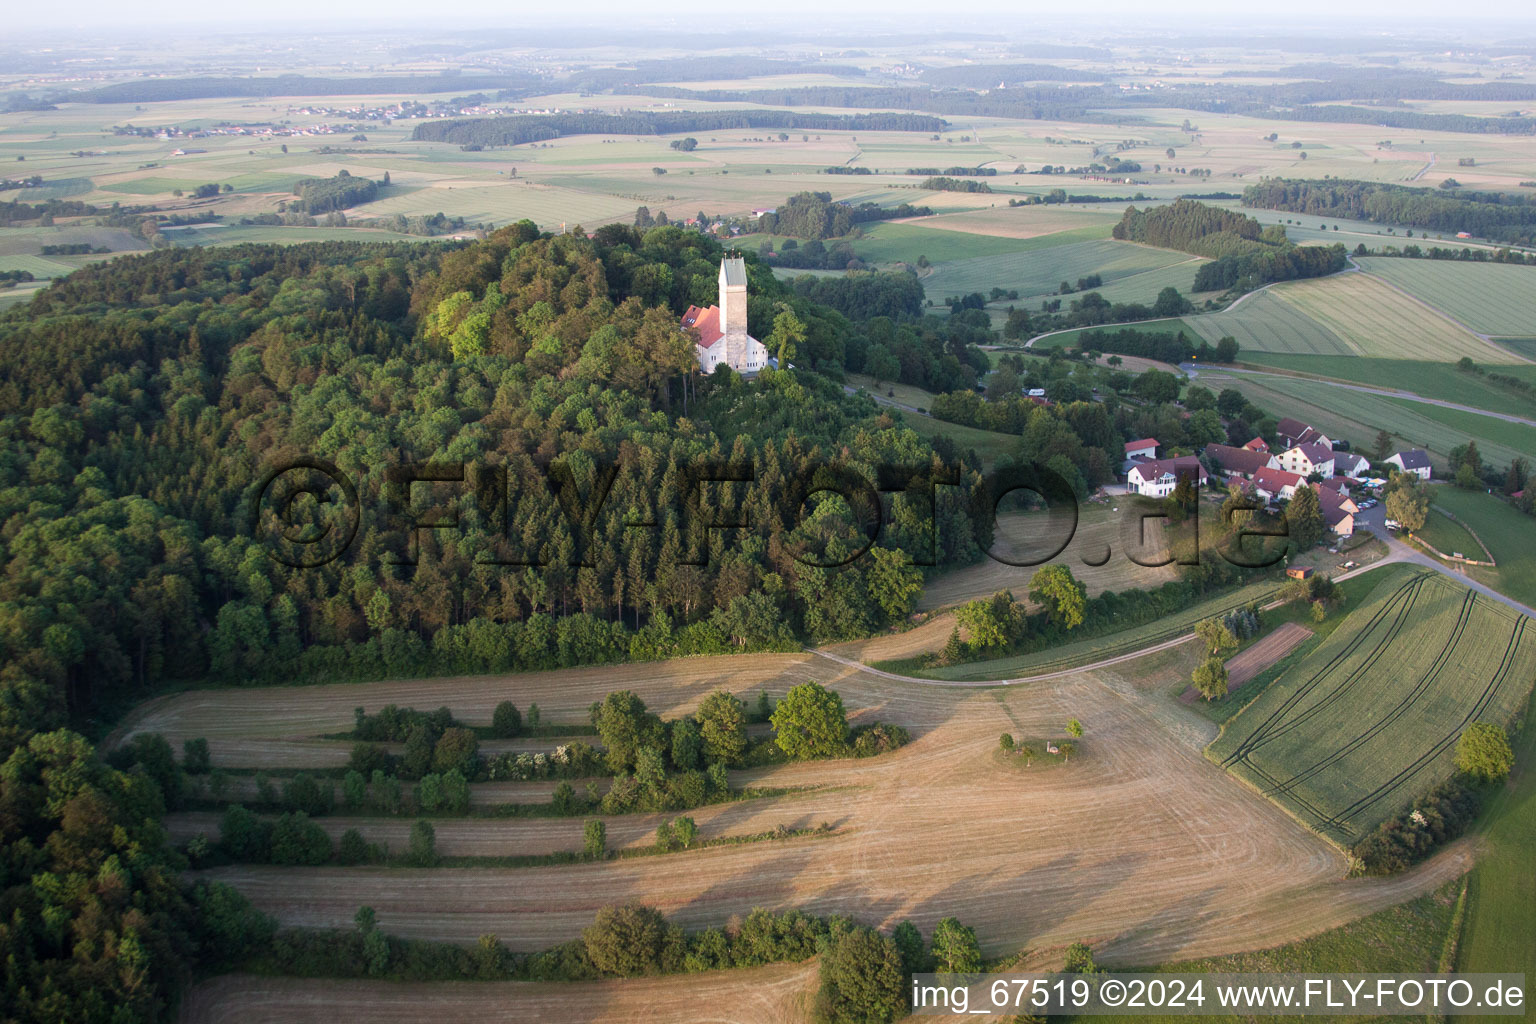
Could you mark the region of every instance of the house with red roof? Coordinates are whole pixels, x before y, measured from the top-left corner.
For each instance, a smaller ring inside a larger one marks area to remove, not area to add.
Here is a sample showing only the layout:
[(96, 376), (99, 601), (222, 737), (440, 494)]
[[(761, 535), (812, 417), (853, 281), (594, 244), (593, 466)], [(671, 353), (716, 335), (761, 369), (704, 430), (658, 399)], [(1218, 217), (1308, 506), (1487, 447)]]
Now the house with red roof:
[(1297, 488), (1306, 485), (1305, 478), (1297, 474), (1280, 469), (1263, 468), (1257, 471), (1253, 479), (1254, 488), (1258, 496), (1268, 501), (1288, 500), (1293, 497)]
[(1206, 446), (1205, 453), (1229, 479), (1235, 477), (1249, 482), (1260, 469), (1276, 469), (1281, 468), (1279, 461), (1268, 450), (1258, 451), (1247, 447), (1239, 448), (1213, 443)]
[(1266, 441), (1261, 437), (1256, 436), (1245, 444), (1243, 447), (1248, 450), (1256, 452), (1267, 453), (1271, 450)]
[(1141, 458), (1148, 459), (1155, 459), (1159, 441), (1154, 438), (1145, 438), (1124, 443), (1124, 458), (1128, 460)]

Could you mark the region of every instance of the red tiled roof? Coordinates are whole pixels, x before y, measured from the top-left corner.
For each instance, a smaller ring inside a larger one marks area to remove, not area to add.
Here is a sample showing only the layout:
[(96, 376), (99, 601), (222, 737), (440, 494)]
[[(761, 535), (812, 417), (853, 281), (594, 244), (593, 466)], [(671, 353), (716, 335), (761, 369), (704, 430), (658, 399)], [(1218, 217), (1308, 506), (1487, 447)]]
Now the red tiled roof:
[(1257, 452), (1269, 452), (1269, 445), (1260, 437), (1256, 436), (1243, 446), (1246, 450)]
[(1149, 447), (1155, 449), (1160, 443), (1154, 438), (1147, 438), (1125, 443), (1124, 448), (1126, 452), (1142, 449)]
[(725, 335), (719, 325), (720, 310), (716, 304), (706, 308), (690, 306), (682, 319), (681, 325), (684, 329), (693, 328), (699, 332), (699, 345), (704, 348), (709, 348)]
[(1294, 488), (1300, 486), (1305, 482), (1302, 476), (1282, 470), (1265, 468), (1257, 471), (1254, 476), (1254, 483), (1256, 487), (1273, 495), (1277, 495), (1286, 487)]
[(1267, 466), (1272, 456), (1267, 452), (1254, 451), (1245, 447), (1239, 448), (1214, 443), (1206, 446), (1205, 452), (1226, 472), (1234, 472), (1246, 475), (1250, 475)]

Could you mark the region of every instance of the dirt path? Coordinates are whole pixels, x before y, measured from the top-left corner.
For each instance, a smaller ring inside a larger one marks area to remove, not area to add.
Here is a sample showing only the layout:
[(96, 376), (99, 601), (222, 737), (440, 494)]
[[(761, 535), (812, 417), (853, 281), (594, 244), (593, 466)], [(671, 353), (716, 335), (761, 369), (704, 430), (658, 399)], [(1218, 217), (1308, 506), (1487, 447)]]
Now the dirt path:
[[(1285, 623), (1251, 647), (1227, 661), (1228, 680), (1226, 692), (1230, 694), (1283, 658), (1312, 635), (1312, 631), (1296, 623)], [(1200, 695), (1193, 687), (1189, 687), (1178, 698), (1183, 703), (1192, 704)]]

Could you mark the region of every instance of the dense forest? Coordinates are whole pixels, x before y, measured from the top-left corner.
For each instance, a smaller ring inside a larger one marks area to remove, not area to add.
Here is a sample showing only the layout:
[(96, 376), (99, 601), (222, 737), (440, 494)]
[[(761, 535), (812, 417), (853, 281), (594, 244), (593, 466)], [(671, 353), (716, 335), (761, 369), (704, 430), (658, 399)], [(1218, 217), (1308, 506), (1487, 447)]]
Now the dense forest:
[(1536, 243), (1536, 197), (1516, 192), (1443, 191), (1374, 182), (1343, 180), (1314, 181), (1274, 179), (1245, 188), (1242, 201), (1245, 206), (1422, 228), (1449, 234), (1465, 232), (1495, 241), (1526, 245)]
[(308, 178), (300, 180), (294, 185), (293, 192), (298, 198), (287, 204), (287, 209), (312, 215), (342, 210), (374, 200), (378, 194), (378, 184), (371, 179), (353, 176), (343, 168), (337, 175), (329, 178)]
[(1131, 206), (1113, 230), (1114, 238), (1174, 249), (1210, 258), (1213, 262), (1200, 266), (1193, 286), (1196, 292), (1240, 288), (1245, 290), (1273, 281), (1322, 276), (1343, 270), (1347, 262), (1343, 245), (1302, 247), (1291, 244), (1280, 225), (1262, 226), (1251, 217), (1182, 198), (1168, 205), (1140, 210)]
[(905, 203), (892, 207), (883, 207), (871, 201), (854, 205), (843, 202), (834, 202), (830, 193), (805, 191), (791, 196), (771, 213), (762, 214), (755, 226), (759, 232), (771, 235), (786, 235), (798, 238), (821, 240), (848, 235), (857, 224), (881, 220), (932, 215), (929, 207), (915, 207)]
[[(526, 221), (472, 245), (328, 243), (161, 251), (83, 268), (0, 318), (0, 561), (0, 826), (0, 955), (8, 959), (7, 1016), (29, 1021), (133, 1022), (159, 1019), (192, 971), (238, 962), (270, 938), (270, 925), (227, 888), (180, 884), (181, 855), (165, 847), (157, 818), (177, 800), (178, 764), (164, 741), (144, 735), (103, 764), (71, 724), (93, 732), (113, 710), (179, 678), (244, 683), (434, 672), (462, 664), (500, 670), (797, 646), (802, 636), (864, 635), (910, 613), (926, 565), (972, 561), (991, 540), (971, 519), (979, 475), (816, 372), (694, 375), (692, 341), (677, 328), (682, 308), (714, 300), (720, 247), (695, 231), (608, 226), (592, 237), (542, 235)], [(836, 368), (881, 325), (862, 326), (790, 288), (749, 257), (750, 329), (801, 364)], [(319, 566), (291, 539), (309, 526), (341, 524), (357, 513), (356, 541)], [(332, 462), (358, 493), (297, 468), (268, 493), (262, 475), (302, 456)], [(298, 530), (284, 530), (273, 510), (298, 508)], [(921, 346), (931, 329), (902, 328)]]
[(654, 113), (525, 115), (476, 119), (429, 121), (414, 128), (413, 140), (487, 146), (505, 146), (582, 134), (662, 135), (695, 132), (750, 130), (837, 131), (896, 131), (941, 132), (947, 125), (942, 119), (921, 114), (877, 113), (844, 115), (766, 110), (721, 110), (696, 112), (674, 111)]

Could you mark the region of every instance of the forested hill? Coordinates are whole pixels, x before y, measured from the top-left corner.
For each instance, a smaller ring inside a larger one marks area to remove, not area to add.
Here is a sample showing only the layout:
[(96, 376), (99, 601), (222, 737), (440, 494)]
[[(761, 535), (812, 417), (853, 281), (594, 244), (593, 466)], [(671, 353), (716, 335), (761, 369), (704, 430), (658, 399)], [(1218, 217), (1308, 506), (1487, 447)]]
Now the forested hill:
[[(903, 549), (931, 562), (927, 491), (895, 495), (875, 552), (843, 570), (815, 568), (860, 549), (864, 536), (826, 503), (801, 526), (779, 508), (825, 459), (844, 460), (870, 480), (878, 463), (931, 470), (930, 446), (814, 372), (771, 373), (752, 383), (721, 373), (683, 389), (693, 343), (676, 328), (681, 309), (714, 300), (720, 250), (710, 239), (674, 228), (604, 227), (595, 237), (541, 236), (526, 222), (470, 246), (344, 244), (170, 250), (85, 268), (0, 320), (1, 521), (0, 658), (7, 667), (5, 707), (36, 705), (55, 723), (166, 679), (341, 678), (407, 672), (509, 669), (791, 645), (798, 637), (863, 635), (909, 612), (920, 570), (879, 552)], [(296, 454), (331, 460), (357, 483), (364, 514), (348, 554), (319, 569), (288, 568), (246, 520), (254, 485), (265, 468)], [(420, 530), (418, 565), (390, 565), (411, 556), (412, 532), (384, 506), (389, 468), (427, 460), (503, 467), (510, 480), (505, 508), (475, 504), (476, 478), (415, 491), (459, 506), (462, 530)], [(751, 331), (806, 363), (840, 361), (847, 320), (789, 289), (749, 256)], [(714, 460), (755, 467), (756, 485), (710, 485), (718, 512), (692, 513), (684, 484), (687, 467)], [(978, 557), (963, 508), (975, 475), (940, 505), (943, 562)], [(614, 472), (606, 502), (589, 502), (606, 473)], [(716, 520), (751, 524), (736, 530), (709, 529)]]
[(1112, 237), (1182, 251), (1212, 259), (1198, 269), (1193, 290), (1204, 291), (1249, 288), (1273, 281), (1321, 276), (1343, 270), (1347, 262), (1343, 245), (1298, 247), (1289, 241), (1280, 225), (1261, 226), (1253, 217), (1182, 198), (1170, 204), (1143, 209), (1128, 206)]

